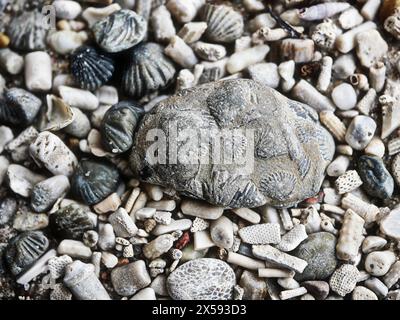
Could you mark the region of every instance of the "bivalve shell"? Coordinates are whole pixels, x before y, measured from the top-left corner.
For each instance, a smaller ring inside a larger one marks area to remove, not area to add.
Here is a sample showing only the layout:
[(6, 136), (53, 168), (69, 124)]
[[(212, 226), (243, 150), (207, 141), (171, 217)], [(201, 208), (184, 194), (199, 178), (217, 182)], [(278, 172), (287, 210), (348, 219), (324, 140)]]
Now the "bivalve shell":
[(131, 10), (122, 9), (113, 13), (104, 19), (95, 23), (92, 28), (96, 41), (102, 49), (108, 52), (119, 52), (130, 48), (142, 41), (147, 31), (147, 24), (145, 19)]
[(86, 204), (90, 205), (98, 203), (116, 190), (119, 182), (119, 174), (117, 168), (109, 162), (84, 159), (82, 159), (72, 179), (71, 185), (73, 193), (78, 197), (83, 199)]
[(123, 76), (122, 85), (125, 91), (130, 95), (136, 97), (141, 97), (151, 92), (167, 87), (173, 79), (176, 71), (172, 62), (163, 52), (163, 47), (154, 43), (147, 43), (145, 44), (141, 44), (132, 49), (129, 54), (129, 64)]
[(115, 153), (122, 153), (130, 149), (133, 143), (134, 132), (140, 118), (144, 111), (138, 107), (135, 102), (127, 101), (122, 101), (112, 107), (106, 112), (101, 125), (101, 132), (105, 148), (109, 151)]
[(71, 55), (70, 62), (70, 69), (76, 83), (78, 84), (80, 88), (93, 91), (109, 81), (114, 72), (114, 61), (110, 58), (100, 53), (93, 47), (84, 46), (79, 48)]
[(203, 21), (207, 22), (207, 28), (205, 33), (207, 37), (210, 41), (221, 43), (230, 43), (241, 37), (243, 33), (244, 29), (244, 25), (243, 18), (241, 14), (230, 7), (223, 5), (219, 5), (205, 4), (202, 14)]

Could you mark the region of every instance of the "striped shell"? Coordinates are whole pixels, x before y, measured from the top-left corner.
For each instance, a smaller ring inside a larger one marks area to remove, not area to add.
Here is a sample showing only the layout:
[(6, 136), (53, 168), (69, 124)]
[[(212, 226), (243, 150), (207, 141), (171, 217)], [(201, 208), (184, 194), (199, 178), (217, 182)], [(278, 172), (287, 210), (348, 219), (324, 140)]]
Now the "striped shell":
[(60, 209), (54, 213), (50, 215), (49, 222), (50, 222), (50, 226), (55, 235), (61, 239), (72, 239), (81, 240), (85, 232), (94, 228), (94, 224), (91, 218), (87, 212), (79, 206), (75, 205), (70, 205)]
[(230, 7), (223, 5), (218, 5), (206, 4), (202, 14), (202, 18), (208, 25), (205, 33), (207, 37), (210, 41), (221, 43), (228, 43), (232, 42), (241, 37), (244, 31), (244, 25), (243, 18), (241, 14)]
[(46, 48), (45, 39), (47, 31), (45, 28), (43, 15), (37, 10), (31, 11), (26, 11), (19, 15), (14, 17), (11, 22), (7, 30), (7, 33), (11, 40), (11, 46), (16, 49), (20, 50), (29, 51), (42, 50)]
[(77, 197), (82, 199), (86, 204), (91, 205), (98, 203), (116, 190), (118, 186), (120, 178), (117, 168), (111, 163), (103, 161), (83, 159), (76, 170), (71, 183), (71, 190)]
[(11, 240), (6, 250), (5, 254), (5, 258), (11, 272), (16, 275), (24, 271), (36, 261), (47, 249), (49, 245), (49, 242), (42, 232), (38, 231), (29, 231), (18, 235)]
[(109, 81), (113, 74), (115, 69), (114, 65), (114, 61), (110, 58), (102, 54), (97, 52), (95, 48), (86, 46), (78, 48), (71, 56), (70, 61), (70, 69), (75, 81), (79, 86), (80, 88), (93, 91)]
[(6, 123), (14, 125), (19, 125), (26, 126), (32, 123), (37, 115), (40, 109), (42, 104), (41, 100), (29, 92), (23, 89), (19, 88), (11, 88), (5, 92), (4, 97), (4, 101), (0, 101), (0, 123)]
[(106, 18), (95, 23), (92, 28), (96, 41), (102, 49), (108, 52), (119, 52), (130, 48), (142, 41), (147, 31), (147, 24), (145, 19), (131, 10), (125, 9), (114, 12)]
[(134, 133), (140, 117), (143, 113), (143, 110), (138, 107), (135, 102), (127, 101), (122, 101), (110, 108), (104, 116), (101, 126), (101, 132), (105, 148), (114, 153), (122, 153), (130, 149), (133, 143)]
[(162, 46), (154, 43), (148, 43), (144, 44), (141, 44), (134, 48), (129, 53), (129, 64), (123, 75), (122, 84), (124, 90), (130, 95), (134, 97), (141, 97), (151, 92), (167, 87), (173, 79), (176, 71), (174, 65), (168, 57), (164, 55)]

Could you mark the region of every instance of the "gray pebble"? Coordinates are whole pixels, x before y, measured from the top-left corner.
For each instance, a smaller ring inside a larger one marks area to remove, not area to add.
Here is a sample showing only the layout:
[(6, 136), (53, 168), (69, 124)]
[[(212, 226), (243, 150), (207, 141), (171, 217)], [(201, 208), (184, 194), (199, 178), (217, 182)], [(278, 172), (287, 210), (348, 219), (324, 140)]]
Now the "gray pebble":
[(355, 150), (363, 150), (369, 143), (372, 139), (374, 135), (377, 126), (375, 122), (372, 118), (362, 115), (354, 117), (347, 130), (345, 137), (346, 142)]
[(5, 224), (9, 223), (15, 214), (17, 209), (17, 203), (15, 199), (7, 197), (8, 198), (1, 199), (0, 202), (0, 226), (4, 226)]

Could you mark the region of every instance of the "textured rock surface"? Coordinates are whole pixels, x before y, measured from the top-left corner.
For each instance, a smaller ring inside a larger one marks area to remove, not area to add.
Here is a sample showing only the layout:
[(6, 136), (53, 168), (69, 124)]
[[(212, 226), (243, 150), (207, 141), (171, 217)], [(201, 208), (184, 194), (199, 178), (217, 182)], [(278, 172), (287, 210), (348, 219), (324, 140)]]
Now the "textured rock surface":
[[(250, 80), (239, 79), (211, 83), (183, 91), (176, 95), (159, 103), (151, 112), (145, 115), (138, 130), (130, 160), (132, 168), (144, 181), (173, 188), (184, 195), (205, 200), (211, 203), (229, 207), (254, 207), (267, 203), (281, 207), (287, 207), (316, 194), (319, 190), (327, 164), (332, 160), (334, 149), (333, 139), (326, 130), (319, 125), (318, 116), (312, 109), (301, 103), (289, 100), (276, 91)], [(212, 145), (218, 137), (222, 137), (219, 160)], [(147, 135), (151, 129), (160, 129), (154, 134), (160, 138), (155, 144)], [(208, 164), (199, 155), (211, 154)], [(208, 141), (209, 145), (204, 148), (204, 143), (199, 149), (199, 141)], [(177, 157), (173, 157), (174, 146), (177, 150)], [(146, 157), (146, 153), (153, 155), (157, 153), (156, 157)], [(178, 140), (174, 138), (172, 132), (176, 133)], [(228, 154), (234, 154), (229, 157), (224, 157)]]
[(174, 300), (225, 300), (232, 299), (233, 289), (236, 283), (234, 272), (228, 264), (220, 260), (209, 258), (202, 258), (200, 259), (192, 260), (182, 265), (170, 274), (167, 280), (167, 288), (170, 295)]
[(296, 280), (300, 281), (309, 280), (323, 280), (330, 276), (335, 270), (337, 262), (335, 252), (336, 240), (335, 236), (327, 232), (320, 232), (312, 234), (291, 253), (295, 256), (308, 262), (308, 264), (302, 274), (296, 275)]

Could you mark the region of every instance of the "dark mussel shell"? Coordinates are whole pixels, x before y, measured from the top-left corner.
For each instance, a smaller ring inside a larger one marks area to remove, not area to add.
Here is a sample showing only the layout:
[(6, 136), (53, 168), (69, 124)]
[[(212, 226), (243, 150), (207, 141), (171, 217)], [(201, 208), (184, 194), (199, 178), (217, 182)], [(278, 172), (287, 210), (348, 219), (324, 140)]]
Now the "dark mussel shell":
[(97, 44), (104, 50), (108, 52), (120, 52), (130, 48), (142, 41), (147, 31), (147, 23), (145, 19), (131, 10), (125, 9), (115, 12), (103, 19), (95, 23), (92, 28)]
[(0, 102), (0, 123), (5, 123), (15, 125), (21, 125), (26, 126), (31, 124), (34, 120), (38, 113), (40, 109), (42, 104), (41, 100), (34, 95), (27, 91), (23, 89), (19, 88), (11, 88), (6, 91), (4, 95), (4, 100)]
[(110, 108), (105, 114), (101, 126), (101, 131), (104, 147), (109, 151), (113, 153), (121, 153), (125, 152), (131, 148), (133, 144), (134, 134), (135, 130), (140, 119), (144, 112), (136, 103), (129, 101), (122, 101)]
[(39, 231), (27, 231), (11, 239), (5, 253), (5, 259), (9, 267), (11, 272), (15, 275), (17, 275), (24, 271), (32, 265), (47, 249), (49, 245), (49, 241), (43, 233)]
[(76, 83), (83, 89), (93, 91), (95, 90), (109, 81), (113, 75), (115, 69), (114, 62), (112, 59), (98, 52), (95, 48), (87, 46), (82, 46), (73, 53), (70, 58), (70, 69)]
[(129, 55), (129, 64), (123, 75), (122, 84), (123, 88), (130, 96), (139, 98), (151, 92), (167, 87), (174, 78), (176, 70), (172, 62), (163, 52), (164, 48), (160, 45), (155, 43), (145, 43), (137, 46), (130, 50)]
[(41, 50), (45, 49), (46, 45), (45, 40), (47, 32), (44, 21), (45, 17), (39, 10), (34, 10), (30, 11), (25, 11), (18, 15), (13, 18), (10, 23), (8, 27), (7, 32), (11, 40), (11, 46), (16, 49), (26, 51), (30, 51)]
[(55, 212), (56, 213), (51, 214), (49, 218), (50, 226), (55, 235), (61, 239), (71, 239), (82, 240), (83, 235), (86, 231), (95, 228), (94, 224), (90, 218), (89, 214), (82, 208), (73, 204), (66, 207), (64, 207)]
[(110, 162), (103, 160), (96, 160), (83, 159), (80, 162), (72, 178), (71, 189), (75, 196), (82, 199), (86, 204), (91, 205), (98, 203), (112, 193), (117, 189), (120, 179), (119, 173), (116, 167)]

